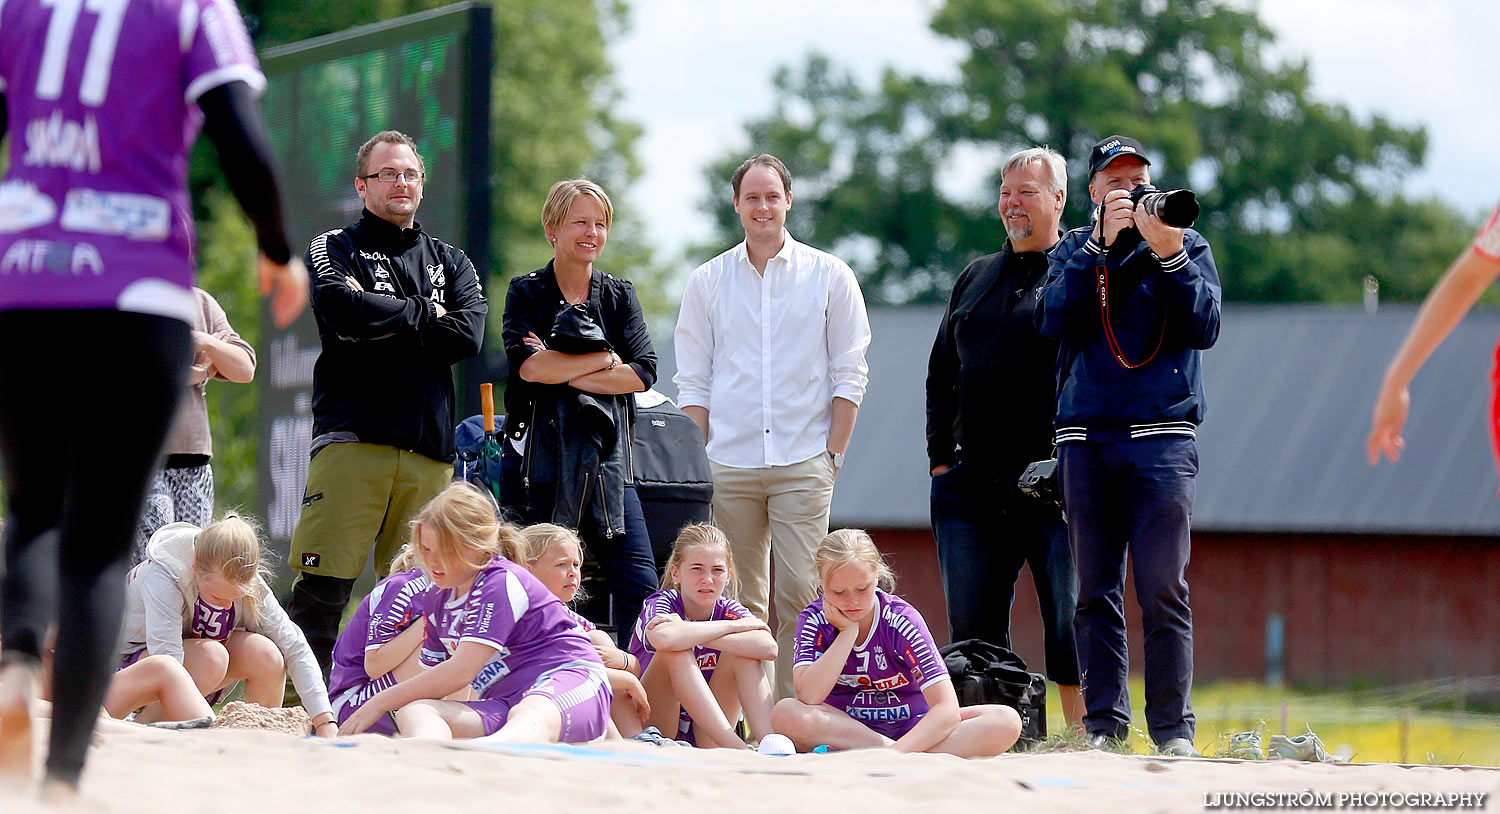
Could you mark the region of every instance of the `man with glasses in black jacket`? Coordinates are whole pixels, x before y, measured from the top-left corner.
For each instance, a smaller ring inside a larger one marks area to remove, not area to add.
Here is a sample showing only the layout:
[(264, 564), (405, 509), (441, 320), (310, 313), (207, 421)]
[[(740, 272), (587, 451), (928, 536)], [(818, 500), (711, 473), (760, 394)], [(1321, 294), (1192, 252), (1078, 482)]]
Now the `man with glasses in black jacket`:
[(343, 611), (374, 545), (376, 568), (383, 571), (409, 535), (408, 521), (451, 480), (456, 412), (452, 365), (479, 353), (488, 308), (475, 268), (463, 252), (427, 234), (414, 219), (425, 190), (425, 166), (411, 138), (397, 131), (384, 131), (371, 138), (357, 153), (356, 191), (365, 205), (360, 221), (313, 238), (306, 263), (312, 278), (312, 303), (323, 348), (314, 368), (314, 435), (302, 512), (291, 543), (290, 566), (299, 572), (287, 610), (303, 630), (326, 675)]

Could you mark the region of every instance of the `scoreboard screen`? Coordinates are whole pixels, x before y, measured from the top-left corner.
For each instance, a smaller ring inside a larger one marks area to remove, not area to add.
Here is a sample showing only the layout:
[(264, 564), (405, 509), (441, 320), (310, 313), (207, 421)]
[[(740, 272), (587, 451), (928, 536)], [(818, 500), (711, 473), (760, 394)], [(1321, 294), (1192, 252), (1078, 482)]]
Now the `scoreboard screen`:
[[(262, 103), (280, 169), (282, 199), (294, 253), (303, 252), (313, 236), (357, 221), (363, 208), (354, 186), (356, 151), (371, 135), (386, 129), (401, 130), (416, 141), (428, 174), (418, 218), (424, 230), (464, 250), (481, 271), (488, 268), (489, 83), (492, 24), (488, 5), (463, 3), (270, 49), (260, 56), (268, 84)], [(310, 308), (287, 330), (276, 330), (262, 306), (259, 384), (258, 509), (265, 522), (269, 562), (283, 562), (301, 509), (313, 429), (311, 408), (313, 367), (321, 348)]]

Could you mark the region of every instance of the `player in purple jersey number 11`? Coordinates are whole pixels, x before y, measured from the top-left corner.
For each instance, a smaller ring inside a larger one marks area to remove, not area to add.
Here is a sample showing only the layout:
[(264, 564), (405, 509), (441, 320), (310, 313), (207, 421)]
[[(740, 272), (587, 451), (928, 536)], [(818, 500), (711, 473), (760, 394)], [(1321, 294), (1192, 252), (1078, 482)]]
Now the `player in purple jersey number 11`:
[(965, 757), (988, 757), (1002, 753), (1017, 741), (1022, 725), (1017, 711), (1003, 705), (978, 705), (961, 708), (948, 673), (921, 615), (910, 605), (881, 587), (894, 588), (894, 578), (867, 532), (845, 528), (827, 535), (813, 557), (823, 595), (807, 607), (799, 620), (792, 678), (797, 697), (781, 700), (773, 710), (772, 725), (805, 752), (825, 743), (836, 749), (889, 748), (902, 752), (942, 752)]

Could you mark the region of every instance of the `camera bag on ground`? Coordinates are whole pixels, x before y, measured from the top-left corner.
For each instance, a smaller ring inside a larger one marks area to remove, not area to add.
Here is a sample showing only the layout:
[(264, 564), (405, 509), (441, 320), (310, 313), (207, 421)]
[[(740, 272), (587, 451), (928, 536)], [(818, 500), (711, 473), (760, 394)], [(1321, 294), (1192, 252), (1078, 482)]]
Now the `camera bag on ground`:
[(961, 706), (984, 704), (1002, 704), (1016, 709), (1022, 720), (1021, 736), (1012, 750), (1024, 750), (1047, 738), (1046, 715), (1046, 680), (1044, 675), (1028, 672), (1024, 660), (1007, 648), (978, 639), (968, 639), (948, 645), (940, 650)]

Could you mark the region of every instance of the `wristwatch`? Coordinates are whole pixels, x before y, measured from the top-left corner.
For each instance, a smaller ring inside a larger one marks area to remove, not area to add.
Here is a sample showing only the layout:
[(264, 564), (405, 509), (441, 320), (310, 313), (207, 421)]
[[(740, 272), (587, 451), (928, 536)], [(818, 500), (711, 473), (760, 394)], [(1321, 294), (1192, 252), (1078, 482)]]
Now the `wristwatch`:
[(845, 460), (845, 453), (828, 450), (828, 454), (831, 459), (835, 469), (840, 469), (843, 467)]

